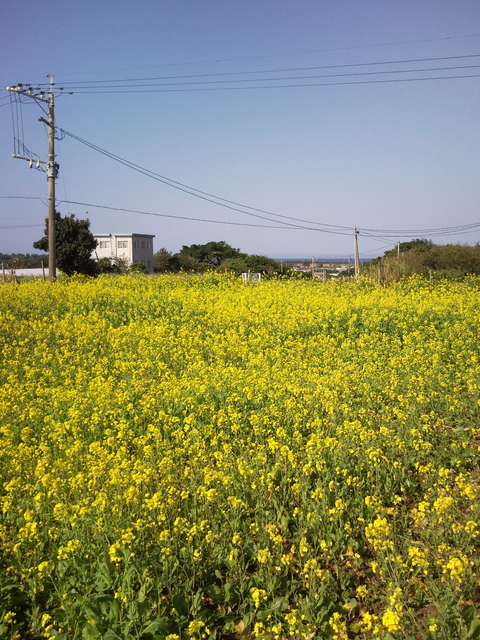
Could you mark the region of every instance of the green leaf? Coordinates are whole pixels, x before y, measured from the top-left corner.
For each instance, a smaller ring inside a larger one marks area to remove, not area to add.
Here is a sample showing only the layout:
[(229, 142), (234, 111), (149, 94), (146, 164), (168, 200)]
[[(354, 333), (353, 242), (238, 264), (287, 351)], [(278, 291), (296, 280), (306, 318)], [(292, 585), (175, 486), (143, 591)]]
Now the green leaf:
[(197, 613), (203, 597), (202, 589), (198, 589), (193, 600), (191, 607), (191, 613), (194, 617)]
[(112, 582), (111, 573), (109, 563), (103, 561), (99, 563), (98, 568), (96, 573), (95, 584), (99, 590), (103, 590), (107, 589), (111, 586)]
[(138, 603), (136, 608), (139, 616), (142, 618), (147, 614), (148, 617), (148, 613), (150, 610), (150, 605), (148, 601), (144, 600), (144, 601)]
[(84, 640), (95, 640), (100, 639), (102, 635), (94, 626), (89, 623), (88, 622), (82, 630), (82, 638), (84, 638)]
[(283, 611), (287, 609), (289, 605), (288, 598), (278, 597), (274, 599), (272, 603), (268, 609), (271, 611), (277, 611), (275, 610)]
[(232, 633), (235, 632), (235, 625), (238, 621), (238, 620), (237, 616), (233, 615), (229, 615), (224, 617), (224, 626), (223, 628), (227, 631)]
[(480, 620), (476, 617), (471, 623), (466, 638), (468, 640), (475, 640), (480, 637)]
[(210, 597), (215, 604), (220, 604), (222, 601), (222, 592), (218, 585), (212, 584), (206, 586), (204, 590), (204, 594), (208, 597)]
[(248, 612), (243, 616), (242, 621), (245, 628), (246, 628), (249, 626), (253, 619), (255, 615), (254, 612)]
[(188, 605), (186, 600), (183, 594), (177, 594), (173, 596), (172, 604), (177, 613), (184, 616), (188, 615)]
[(114, 598), (112, 595), (108, 594), (98, 594), (96, 597), (96, 601), (101, 603), (105, 602), (109, 602), (114, 600)]
[(358, 605), (358, 601), (355, 598), (351, 598), (349, 602), (344, 605), (345, 608), (350, 614), (353, 610)]
[(89, 602), (84, 604), (84, 609), (90, 617), (96, 618), (97, 619), (101, 619), (102, 617), (102, 613), (101, 609), (92, 602)]
[(163, 617), (165, 618), (158, 618), (153, 621), (142, 631), (142, 635), (147, 634), (152, 634), (158, 631), (162, 633), (167, 634), (171, 631), (171, 622), (169, 618)]

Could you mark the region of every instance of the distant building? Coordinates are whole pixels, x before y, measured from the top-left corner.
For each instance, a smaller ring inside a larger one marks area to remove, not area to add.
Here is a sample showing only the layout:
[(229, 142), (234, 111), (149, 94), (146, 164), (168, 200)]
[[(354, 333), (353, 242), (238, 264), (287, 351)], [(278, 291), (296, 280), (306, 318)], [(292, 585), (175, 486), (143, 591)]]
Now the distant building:
[(153, 241), (154, 235), (138, 234), (96, 234), (94, 236), (97, 241), (97, 247), (92, 254), (93, 259), (109, 258), (113, 258), (117, 257), (126, 259), (130, 265), (135, 262), (141, 262), (146, 266), (148, 273), (153, 273)]

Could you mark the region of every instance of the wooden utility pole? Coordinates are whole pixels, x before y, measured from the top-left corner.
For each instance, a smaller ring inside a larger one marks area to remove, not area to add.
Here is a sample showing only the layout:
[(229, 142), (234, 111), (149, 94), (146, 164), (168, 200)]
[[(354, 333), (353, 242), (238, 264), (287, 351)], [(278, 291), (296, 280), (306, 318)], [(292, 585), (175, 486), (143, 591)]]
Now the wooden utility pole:
[[(25, 88), (21, 83), (14, 87), (6, 87), (6, 90), (19, 94), (24, 97), (33, 99), (35, 102), (46, 104), (48, 108), (48, 120), (42, 117), (38, 119), (48, 126), (48, 152), (47, 161), (42, 161), (38, 158), (28, 157), (15, 152), (12, 157), (20, 159), (27, 160), (32, 168), (35, 162), (36, 168), (40, 168), (40, 165), (45, 165), (47, 174), (48, 198), (48, 228), (49, 278), (50, 282), (54, 282), (56, 278), (56, 245), (55, 212), (56, 205), (55, 196), (55, 182), (57, 178), (59, 165), (55, 162), (55, 132), (53, 76), (49, 75), (50, 83), (48, 95), (49, 96), (45, 97), (45, 92), (39, 88), (35, 89), (31, 87)], [(25, 147), (22, 145), (19, 150), (25, 153)]]
[(354, 250), (355, 272), (355, 278), (357, 279), (359, 276), (360, 271), (359, 268), (359, 260), (358, 239), (358, 233), (359, 233), (356, 227), (354, 229)]

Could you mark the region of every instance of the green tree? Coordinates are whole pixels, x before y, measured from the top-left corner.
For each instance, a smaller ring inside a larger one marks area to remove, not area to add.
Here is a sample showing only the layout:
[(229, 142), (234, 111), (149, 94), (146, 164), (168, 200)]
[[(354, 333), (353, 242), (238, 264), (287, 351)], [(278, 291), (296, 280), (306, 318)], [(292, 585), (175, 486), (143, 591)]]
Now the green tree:
[[(58, 268), (69, 277), (75, 273), (93, 276), (97, 274), (96, 264), (91, 255), (98, 244), (89, 228), (91, 222), (87, 219), (78, 221), (73, 213), (62, 218), (60, 213), (56, 211), (55, 215), (56, 229), (56, 260)], [(44, 251), (48, 251), (48, 219), (46, 217), (45, 236), (32, 244), (34, 248)]]
[(260, 255), (249, 255), (246, 259), (248, 269), (253, 272), (267, 273), (272, 274), (280, 271), (280, 266), (278, 262), (273, 259), (266, 256)]
[(243, 273), (248, 272), (249, 267), (248, 266), (247, 261), (245, 257), (236, 257), (232, 258), (228, 258), (223, 262), (222, 267), (227, 271), (235, 273), (236, 275), (240, 275)]
[(156, 252), (153, 257), (154, 272), (164, 272), (172, 270), (172, 253), (168, 251), (164, 246)]
[(202, 245), (194, 244), (188, 246), (184, 245), (179, 253), (175, 254), (180, 260), (184, 257), (193, 258), (200, 263), (211, 266), (216, 267), (221, 265), (223, 261), (229, 258), (240, 257), (245, 257), (246, 254), (242, 254), (240, 250), (232, 247), (223, 241), (212, 241)]
[(402, 242), (397, 246), (384, 252), (384, 256), (375, 258), (370, 261), (369, 265), (378, 265), (385, 258), (397, 258), (398, 253), (403, 254), (410, 252), (414, 253), (415, 255), (427, 253), (432, 250), (435, 246), (431, 240), (417, 238), (409, 241)]
[(97, 273), (102, 274), (122, 274), (127, 272), (129, 267), (127, 258), (116, 256), (114, 257), (106, 257), (99, 259), (96, 263)]
[(129, 273), (147, 273), (147, 268), (143, 262), (139, 261), (135, 262), (133, 262), (130, 266), (128, 270)]
[[(436, 245), (430, 240), (417, 238), (412, 240), (400, 243), (399, 248), (401, 253), (413, 250), (416, 253), (426, 253)], [(396, 255), (399, 249), (395, 248), (386, 252), (385, 251), (385, 255)]]
[(239, 275), (248, 272), (267, 273), (272, 274), (280, 271), (279, 264), (274, 260), (265, 256), (255, 255), (247, 255), (243, 254), (242, 256), (227, 259), (222, 263), (222, 267)]

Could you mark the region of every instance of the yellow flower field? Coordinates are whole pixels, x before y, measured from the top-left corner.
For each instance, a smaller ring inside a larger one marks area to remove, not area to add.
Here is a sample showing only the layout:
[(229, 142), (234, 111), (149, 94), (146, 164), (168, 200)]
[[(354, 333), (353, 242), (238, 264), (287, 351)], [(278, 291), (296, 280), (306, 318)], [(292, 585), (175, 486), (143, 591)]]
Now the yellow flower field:
[(480, 279), (434, 284), (417, 279), (378, 288), (371, 283), (329, 283), (280, 279), (249, 285), (223, 274), (69, 279), (51, 286), (43, 281), (0, 286), (0, 347), (2, 358), (0, 397), (0, 638), (141, 640), (230, 639), (472, 639), (480, 637), (480, 507), (479, 500), (480, 392)]

